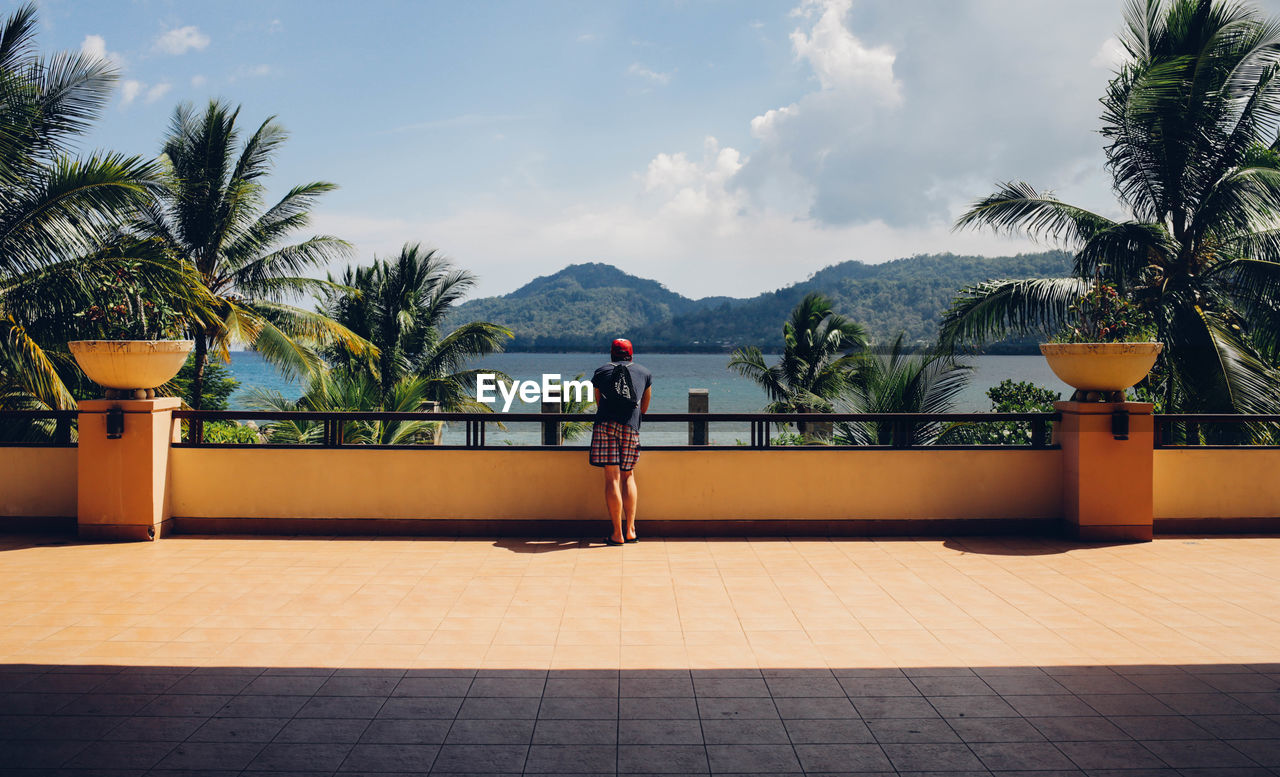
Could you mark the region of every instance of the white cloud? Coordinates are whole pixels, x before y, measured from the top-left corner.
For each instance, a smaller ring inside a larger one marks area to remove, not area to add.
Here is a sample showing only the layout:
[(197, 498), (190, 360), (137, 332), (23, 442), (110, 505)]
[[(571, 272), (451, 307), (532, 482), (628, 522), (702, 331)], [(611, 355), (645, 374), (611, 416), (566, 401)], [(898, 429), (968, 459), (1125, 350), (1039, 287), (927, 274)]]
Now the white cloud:
[(174, 55), (180, 55), (192, 50), (202, 50), (210, 44), (210, 38), (199, 30), (196, 26), (189, 25), (183, 27), (171, 29), (160, 35), (154, 42), (155, 49), (164, 53)]
[(1116, 37), (1110, 37), (1104, 41), (1090, 61), (1091, 66), (1113, 71), (1117, 70), (1130, 59), (1129, 55), (1121, 42)]
[(586, 43), (595, 41), (598, 37), (593, 33), (587, 32), (589, 33), (583, 33), (577, 36), (576, 41), (582, 43)]
[(657, 279), (675, 291), (692, 296), (724, 295), (749, 296), (790, 284), (825, 266), (850, 259), (875, 262), (927, 252), (1009, 254), (1031, 249), (1025, 242), (983, 234), (953, 234), (947, 222), (906, 229), (890, 227), (882, 221), (835, 227), (773, 209), (739, 210), (740, 202), (714, 185), (699, 183), (632, 202), (601, 203), (527, 202), (516, 205), (467, 207), (437, 218), (330, 211), (318, 211), (313, 222), (316, 232), (339, 235), (355, 244), (360, 260), (393, 253), (409, 240), (429, 242), (479, 276), (477, 296), (508, 293), (538, 275), (581, 261), (604, 261), (643, 277)]
[(777, 139), (777, 125), (788, 117), (796, 114), (797, 110), (796, 105), (792, 105), (770, 110), (763, 114), (752, 119), (750, 125), (752, 136), (760, 140), (768, 141)]
[(105, 40), (102, 36), (96, 35), (86, 35), (81, 45), (81, 52), (86, 56), (104, 60), (107, 56)]
[(128, 105), (132, 103), (142, 91), (144, 84), (137, 80), (130, 79), (122, 82), (121, 87), (121, 101), (122, 105)]
[(271, 65), (265, 64), (259, 64), (251, 66), (241, 66), (235, 70), (233, 74), (229, 77), (229, 81), (233, 82), (245, 78), (258, 78), (273, 75), (276, 71)]
[(163, 82), (155, 85), (148, 89), (145, 98), (145, 102), (149, 104), (157, 101), (166, 95), (172, 89), (172, 85), (167, 82)]
[(717, 135), (750, 136), (729, 146), (709, 137), (700, 149), (654, 148), (630, 185), (587, 199), (533, 185), (503, 200), (487, 197), (459, 202), (446, 214), (325, 212), (317, 214), (317, 229), (354, 241), (362, 257), (395, 251), (406, 240), (428, 240), (480, 275), (479, 294), (505, 293), (542, 274), (576, 261), (605, 261), (689, 295), (750, 295), (788, 284), (828, 264), (851, 259), (872, 262), (930, 252), (1006, 254), (1037, 248), (1031, 242), (979, 232), (951, 232), (957, 213), (1001, 180), (1022, 179), (1105, 212), (1114, 202), (1102, 164), (1097, 102), (1109, 75), (1091, 64), (1097, 47), (1121, 22), (1113, 0), (1085, 0), (1055, 5), (988, 0), (931, 4), (929, 15), (901, 5), (806, 0), (797, 10), (790, 41), (795, 60), (814, 81), (813, 87), (739, 117)]
[(808, 33), (798, 29), (790, 35), (797, 57), (808, 63), (824, 89), (830, 90), (841, 89), (868, 93), (891, 105), (902, 101), (901, 85), (895, 77), (893, 68), (896, 57), (894, 50), (886, 45), (869, 48), (853, 35), (845, 23), (852, 6), (852, 0), (806, 0), (794, 13), (806, 19), (818, 18)]
[(816, 77), (819, 87), (784, 106), (765, 111), (750, 121), (751, 135), (758, 143), (731, 184), (747, 190), (754, 204), (793, 208), (825, 225), (882, 222), (904, 228), (954, 218), (960, 209), (991, 189), (995, 181), (1019, 178), (1067, 194), (1078, 191), (1109, 201), (1096, 132), (1097, 101), (1107, 76), (1088, 66), (1095, 50), (1079, 41), (1101, 40), (1119, 20), (1108, 17), (1109, 0), (1081, 0), (1072, 8), (985, 0), (937, 5), (931, 14), (869, 12), (847, 0), (805, 0), (794, 13), (800, 24), (789, 36), (796, 56)]
[(198, 88), (204, 86), (207, 82), (207, 78), (203, 75), (193, 75), (190, 80), (191, 86)]
[(81, 53), (88, 57), (108, 61), (118, 69), (124, 69), (124, 59), (118, 52), (107, 51), (105, 39), (102, 35), (89, 34), (85, 36), (80, 47)]
[(661, 72), (655, 71), (637, 62), (630, 65), (627, 71), (628, 74), (634, 76), (662, 85), (669, 83), (674, 72)]

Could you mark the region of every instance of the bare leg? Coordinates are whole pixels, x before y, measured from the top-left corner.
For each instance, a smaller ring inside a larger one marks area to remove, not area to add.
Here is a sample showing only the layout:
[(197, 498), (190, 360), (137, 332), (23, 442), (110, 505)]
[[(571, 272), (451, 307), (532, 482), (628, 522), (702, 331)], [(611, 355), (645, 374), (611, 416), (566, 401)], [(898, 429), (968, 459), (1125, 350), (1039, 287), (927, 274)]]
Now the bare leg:
[(622, 527), (623, 505), (623, 498), (620, 475), (620, 470), (618, 466), (604, 466), (605, 476), (605, 496), (606, 506), (612, 525), (612, 539), (617, 542), (624, 542), (624, 537)]
[(637, 535), (635, 525), (638, 495), (638, 487), (634, 471), (622, 471), (621, 476), (621, 487), (623, 512), (626, 522), (626, 539), (635, 539)]

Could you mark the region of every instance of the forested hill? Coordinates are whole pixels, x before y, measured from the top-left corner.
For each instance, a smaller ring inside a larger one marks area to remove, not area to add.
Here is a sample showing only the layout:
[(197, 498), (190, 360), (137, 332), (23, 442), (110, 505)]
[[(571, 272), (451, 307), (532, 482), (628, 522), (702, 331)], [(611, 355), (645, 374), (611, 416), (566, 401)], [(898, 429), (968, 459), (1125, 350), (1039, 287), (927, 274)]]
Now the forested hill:
[(552, 275), (539, 277), (508, 295), (473, 300), (458, 307), (450, 319), (453, 324), (482, 319), (509, 326), (517, 336), (507, 350), (593, 350), (612, 337), (628, 336), (645, 351), (717, 351), (747, 345), (776, 348), (781, 336), (781, 326), (791, 309), (807, 293), (818, 290), (833, 300), (838, 311), (865, 325), (875, 340), (884, 343), (904, 331), (909, 341), (922, 343), (934, 339), (939, 316), (962, 286), (991, 279), (1064, 276), (1070, 273), (1071, 257), (1063, 251), (990, 258), (944, 254), (916, 256), (873, 265), (850, 261), (824, 268), (806, 280), (751, 298), (710, 297), (694, 300), (671, 291), (655, 281), (633, 276), (604, 263), (574, 264)]

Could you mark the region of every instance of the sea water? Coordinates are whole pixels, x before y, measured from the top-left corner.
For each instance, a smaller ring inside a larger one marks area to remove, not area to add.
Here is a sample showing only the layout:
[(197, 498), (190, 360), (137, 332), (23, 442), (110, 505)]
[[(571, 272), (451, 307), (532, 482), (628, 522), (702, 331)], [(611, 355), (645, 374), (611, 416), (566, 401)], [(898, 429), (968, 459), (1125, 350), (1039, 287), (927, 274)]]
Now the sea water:
[[(689, 388), (709, 389), (710, 412), (760, 412), (769, 401), (763, 390), (752, 381), (728, 369), (729, 354), (641, 354), (636, 358), (653, 372), (654, 378), (651, 412), (687, 412)], [(980, 412), (992, 409), (985, 391), (1006, 379), (1028, 381), (1068, 396), (1071, 390), (1055, 377), (1040, 355), (993, 355), (968, 358), (973, 369), (968, 384), (957, 400), (955, 412)], [(588, 377), (608, 359), (599, 353), (505, 353), (477, 359), (470, 367), (481, 370), (499, 372), (518, 380), (540, 380), (543, 374), (559, 374), (565, 381), (580, 375)], [(241, 385), (230, 401), (232, 409), (244, 409), (254, 386), (278, 391), (291, 400), (301, 395), (302, 383), (285, 378), (255, 352), (233, 352), (229, 369)], [(541, 437), (538, 424), (508, 424), (505, 431), (491, 425), (486, 432), (486, 444), (537, 444)], [(685, 444), (688, 434), (686, 424), (649, 424), (643, 428), (642, 445)], [(749, 424), (712, 424), (712, 442), (729, 445), (750, 438)], [(457, 423), (444, 435), (447, 443), (462, 443), (464, 429)], [(540, 408), (517, 401), (511, 406), (511, 412), (537, 412)], [(775, 363), (777, 355), (768, 355), (765, 361)], [(500, 421), (501, 413), (495, 413), (495, 421)], [(571, 442), (585, 444), (585, 438)]]

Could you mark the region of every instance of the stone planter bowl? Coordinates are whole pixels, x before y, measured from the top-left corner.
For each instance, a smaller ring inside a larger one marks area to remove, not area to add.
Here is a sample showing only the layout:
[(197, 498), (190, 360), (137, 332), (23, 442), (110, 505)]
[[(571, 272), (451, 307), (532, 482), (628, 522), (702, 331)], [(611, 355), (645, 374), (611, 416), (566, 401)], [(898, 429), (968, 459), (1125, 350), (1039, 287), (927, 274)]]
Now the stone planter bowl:
[(107, 398), (154, 398), (154, 389), (164, 384), (176, 376), (195, 344), (190, 340), (86, 340), (68, 342), (69, 348), (81, 368), (89, 378), (107, 390)]
[(1150, 371), (1163, 347), (1162, 343), (1136, 342), (1132, 343), (1048, 343), (1040, 345), (1040, 349), (1057, 378), (1081, 392), (1122, 392), (1140, 382)]

